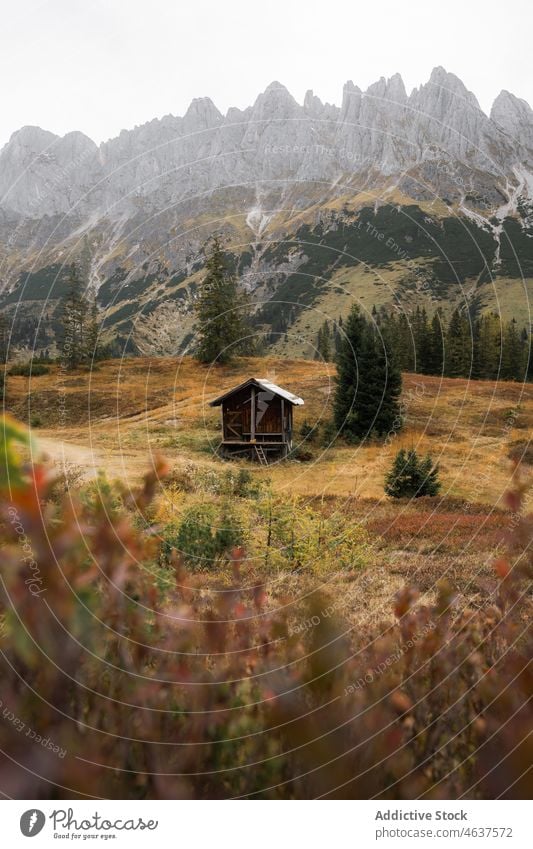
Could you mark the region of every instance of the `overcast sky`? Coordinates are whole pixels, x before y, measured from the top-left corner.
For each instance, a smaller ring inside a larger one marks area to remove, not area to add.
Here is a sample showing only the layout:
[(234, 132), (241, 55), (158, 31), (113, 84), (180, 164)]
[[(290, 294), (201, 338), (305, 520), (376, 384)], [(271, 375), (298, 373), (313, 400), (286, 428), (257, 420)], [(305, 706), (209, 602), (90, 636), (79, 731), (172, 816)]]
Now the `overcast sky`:
[(455, 72), (476, 95), (485, 112), (503, 87), (533, 104), (533, 78), (530, 44), (533, 19), (531, 0), (402, 0), (345, 0), (217, 0), (0, 0), (0, 59), (2, 87), (0, 118), (0, 146), (22, 125), (35, 124), (59, 134), (79, 129), (98, 142), (118, 134), (120, 130), (169, 113), (182, 115), (193, 97), (208, 95), (223, 112), (231, 105), (246, 107), (273, 79), (284, 83), (300, 103), (309, 87), (322, 99), (340, 104), (343, 83), (350, 78), (363, 89), (380, 77), (400, 71), (408, 90), (426, 81), (435, 64)]

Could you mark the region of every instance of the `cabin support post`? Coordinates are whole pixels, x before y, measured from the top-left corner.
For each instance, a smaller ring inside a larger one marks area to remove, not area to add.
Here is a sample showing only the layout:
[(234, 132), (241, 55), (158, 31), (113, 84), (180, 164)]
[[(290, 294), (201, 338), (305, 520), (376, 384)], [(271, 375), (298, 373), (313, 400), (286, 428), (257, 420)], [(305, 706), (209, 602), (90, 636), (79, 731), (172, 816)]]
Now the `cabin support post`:
[(289, 435), (288, 444), (289, 450), (292, 450), (292, 406), (289, 407), (288, 419), (288, 423)]
[(255, 442), (256, 436), (256, 391), (255, 386), (252, 385), (251, 390), (251, 442)]
[(285, 399), (281, 398), (281, 423), (282, 437), (282, 441), (284, 444), (286, 440), (285, 417), (285, 409), (284, 400)]

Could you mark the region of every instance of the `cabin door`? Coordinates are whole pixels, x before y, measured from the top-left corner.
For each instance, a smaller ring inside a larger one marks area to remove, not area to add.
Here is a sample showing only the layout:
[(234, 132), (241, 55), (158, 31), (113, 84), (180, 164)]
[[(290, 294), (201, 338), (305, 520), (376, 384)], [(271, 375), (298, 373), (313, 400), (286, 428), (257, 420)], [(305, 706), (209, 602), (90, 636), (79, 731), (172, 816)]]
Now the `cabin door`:
[(241, 411), (227, 411), (226, 416), (226, 422), (227, 438), (238, 439), (242, 441), (243, 435), (243, 419)]

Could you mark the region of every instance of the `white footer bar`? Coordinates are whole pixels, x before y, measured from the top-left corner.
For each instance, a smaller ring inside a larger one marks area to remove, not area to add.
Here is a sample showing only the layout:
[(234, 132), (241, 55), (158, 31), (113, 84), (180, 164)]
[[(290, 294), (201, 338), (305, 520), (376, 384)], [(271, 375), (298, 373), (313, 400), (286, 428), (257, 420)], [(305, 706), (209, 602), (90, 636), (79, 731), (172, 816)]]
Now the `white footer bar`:
[(529, 849), (533, 846), (533, 828), (530, 822), (530, 803), (518, 801), (432, 802), (319, 801), (51, 801), (6, 801), (1, 802), (0, 813), (2, 825), (0, 844), (6, 847), (31, 846), (36, 848), (69, 844), (126, 847), (173, 847), (187, 849), (305, 849), (364, 849), (368, 847), (419, 849), (445, 847), (453, 844), (460, 849), (479, 847)]

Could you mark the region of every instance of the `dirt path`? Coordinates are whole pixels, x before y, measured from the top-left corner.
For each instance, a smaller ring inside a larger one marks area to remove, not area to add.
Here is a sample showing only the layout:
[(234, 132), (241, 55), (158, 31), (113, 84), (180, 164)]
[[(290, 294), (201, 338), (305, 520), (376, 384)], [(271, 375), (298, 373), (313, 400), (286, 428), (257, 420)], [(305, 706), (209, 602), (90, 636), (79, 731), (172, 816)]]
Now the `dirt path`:
[(140, 477), (139, 470), (143, 458), (146, 469), (147, 458), (145, 452), (103, 450), (89, 445), (49, 436), (39, 433), (35, 442), (37, 456), (44, 456), (50, 459), (60, 468), (71, 465), (79, 466), (83, 471), (83, 476), (87, 481), (96, 478), (100, 470), (104, 471), (109, 478), (119, 477), (129, 482), (137, 481)]

